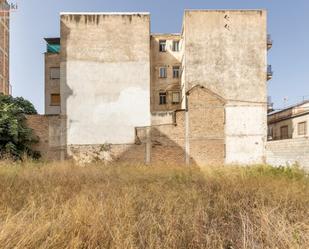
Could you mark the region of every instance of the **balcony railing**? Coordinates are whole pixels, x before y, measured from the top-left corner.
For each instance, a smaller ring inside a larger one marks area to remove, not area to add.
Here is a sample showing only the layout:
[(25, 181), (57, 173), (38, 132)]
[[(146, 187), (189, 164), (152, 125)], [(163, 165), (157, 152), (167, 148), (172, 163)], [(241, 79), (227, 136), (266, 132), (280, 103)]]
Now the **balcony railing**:
[(292, 134), (287, 134), (289, 135), (281, 136), (276, 136), (268, 135), (267, 140), (270, 141), (280, 140), (291, 139), (293, 138)]
[(273, 66), (269, 65), (267, 67), (267, 80), (268, 80), (272, 79), (273, 75), (272, 67)]
[(267, 49), (270, 49), (271, 48), (273, 44), (273, 39), (272, 41), (271, 36), (269, 33), (267, 36)]

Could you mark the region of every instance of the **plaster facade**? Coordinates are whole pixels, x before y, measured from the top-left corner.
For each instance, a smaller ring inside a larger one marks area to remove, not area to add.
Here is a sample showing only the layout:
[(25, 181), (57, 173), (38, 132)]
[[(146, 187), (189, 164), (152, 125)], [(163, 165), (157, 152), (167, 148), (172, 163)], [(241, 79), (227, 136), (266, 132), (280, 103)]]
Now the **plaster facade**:
[[(298, 138), (309, 137), (309, 101), (303, 101), (303, 102), (287, 108), (282, 110), (269, 113), (268, 118), (268, 140), (277, 140)], [(284, 126), (286, 130), (284, 132)]]
[[(67, 147), (67, 154), (76, 158), (91, 151), (91, 155), (100, 154), (105, 159), (109, 157), (119, 160), (123, 157), (149, 162), (170, 161), (180, 164), (253, 164), (265, 162), (265, 153), (267, 126), (266, 116), (267, 112), (267, 49), (266, 10), (185, 10), (182, 34), (150, 34), (150, 17), (148, 13), (61, 13), (61, 24), (60, 53), (52, 56), (46, 55), (46, 75), (49, 68), (60, 64), (60, 86), (61, 104), (59, 109), (46, 108), (46, 113), (59, 113), (63, 118), (62, 127), (61, 144)], [(46, 96), (53, 90), (52, 83), (46, 78)], [(100, 149), (105, 144), (110, 144), (109, 152)], [(173, 98), (173, 93), (180, 93), (178, 101)], [(178, 74), (173, 71), (179, 67)], [(50, 102), (46, 99), (46, 106)]]
[[(160, 111), (171, 111), (175, 110), (180, 109), (181, 105), (181, 97), (178, 102), (173, 102), (173, 94), (179, 94), (179, 98), (180, 97), (181, 86), (180, 82), (181, 76), (181, 60), (182, 54), (180, 50), (181, 44), (181, 34), (152, 34), (151, 37), (151, 109), (152, 113)], [(166, 93), (166, 103), (160, 103), (160, 93)], [(165, 42), (165, 51), (160, 51), (160, 42)], [(166, 70), (166, 77), (160, 77), (160, 69)], [(178, 73), (173, 72), (177, 68), (179, 69)], [(177, 46), (173, 45), (176, 41), (178, 44)]]
[(66, 144), (70, 145), (97, 144), (109, 143), (114, 144), (133, 144), (135, 137), (134, 128), (138, 126), (150, 126), (151, 119), (150, 110), (150, 18), (148, 13), (118, 14), (71, 14), (62, 13), (61, 18), (61, 113), (67, 117), (66, 127), (67, 131)]
[(252, 164), (265, 162), (265, 148), (267, 124), (266, 120), (267, 108), (267, 44), (266, 11), (262, 10), (220, 10), (216, 11), (198, 10), (187, 10), (184, 15), (183, 29), (184, 45), (184, 55), (183, 66), (185, 73), (183, 84), (185, 92), (197, 84), (206, 87), (226, 100), (226, 126), (225, 130), (226, 148), (225, 164)]
[[(61, 99), (59, 103), (54, 103), (52, 99), (53, 94), (54, 95), (59, 95), (60, 97), (60, 55), (59, 53), (50, 53), (46, 52), (45, 55), (45, 114), (49, 115), (54, 114), (60, 114), (60, 107)], [(57, 77), (57, 73), (59, 76), (59, 77)], [(59, 71), (59, 75), (57, 72), (58, 71)]]

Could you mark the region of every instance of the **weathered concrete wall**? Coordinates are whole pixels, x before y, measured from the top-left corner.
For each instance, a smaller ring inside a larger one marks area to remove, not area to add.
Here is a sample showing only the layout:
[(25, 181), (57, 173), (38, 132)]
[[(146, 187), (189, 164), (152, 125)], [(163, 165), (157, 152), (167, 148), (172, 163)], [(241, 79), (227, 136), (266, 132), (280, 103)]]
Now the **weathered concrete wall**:
[(226, 127), (225, 131), (226, 135), (226, 163), (231, 164), (235, 164), (239, 163), (244, 164), (257, 164), (265, 162), (265, 147), (267, 123), (266, 118), (266, 108), (260, 104), (252, 105), (238, 103), (235, 105), (230, 103), (226, 105)]
[(291, 165), (297, 162), (301, 166), (309, 170), (309, 138), (308, 137), (304, 138), (298, 138), (281, 140), (273, 141), (269, 141), (266, 143), (267, 159), (267, 163), (271, 165), (278, 166), (282, 166)]
[(61, 113), (67, 116), (67, 130), (66, 145), (86, 145), (110, 143), (115, 144), (127, 144), (134, 143), (136, 126), (149, 126), (151, 121), (150, 112), (150, 25), (149, 14), (145, 13), (130, 14), (126, 13), (95, 13), (91, 14), (63, 13), (61, 19)]
[(33, 146), (33, 149), (40, 152), (43, 160), (47, 160), (51, 161), (56, 160), (60, 160), (64, 152), (64, 148), (61, 144), (61, 116), (57, 115), (27, 115), (27, 123), (30, 128), (34, 130), (34, 134), (39, 138), (39, 142)]
[(60, 70), (60, 54), (54, 53), (45, 53), (45, 114), (49, 115), (54, 114), (60, 114), (60, 104), (59, 106), (55, 105), (52, 105), (51, 100), (51, 94), (60, 94), (60, 79), (52, 79), (51, 76), (51, 72), (52, 68), (59, 68)]
[[(177, 104), (172, 104), (172, 92), (180, 92), (180, 74), (179, 78), (173, 78), (173, 66), (181, 66), (181, 61), (182, 55), (181, 51), (173, 51), (172, 49), (173, 41), (179, 41), (181, 46), (181, 36), (178, 34), (152, 34), (151, 37), (151, 112), (162, 111), (175, 110), (180, 109), (181, 103)], [(167, 103), (164, 105), (160, 105), (159, 98), (159, 92), (167, 92)], [(166, 40), (166, 52), (159, 52), (159, 40)], [(160, 78), (159, 73), (160, 67), (167, 67), (167, 78)]]
[(173, 124), (175, 122), (174, 117), (174, 111), (158, 111), (160, 112), (156, 112), (152, 113), (151, 118), (151, 123), (152, 125), (169, 124)]
[(226, 156), (225, 163), (229, 164), (236, 163), (244, 164), (261, 163), (265, 160), (265, 147), (267, 126), (266, 121), (267, 106), (266, 81), (266, 56), (267, 50), (266, 11), (258, 10), (242, 11), (238, 10), (206, 11), (186, 11), (184, 17), (184, 32), (185, 54), (184, 60), (185, 70), (185, 86), (186, 90), (198, 84), (206, 87), (226, 100)]

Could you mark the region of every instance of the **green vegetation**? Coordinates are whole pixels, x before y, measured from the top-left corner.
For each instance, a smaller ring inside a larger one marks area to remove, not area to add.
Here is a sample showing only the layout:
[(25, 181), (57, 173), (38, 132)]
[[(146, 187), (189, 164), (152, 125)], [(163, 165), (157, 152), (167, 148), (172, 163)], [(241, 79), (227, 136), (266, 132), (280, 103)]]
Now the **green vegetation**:
[(309, 248), (309, 180), (307, 174), (296, 167), (287, 169), (259, 166), (247, 168), (235, 167), (224, 167), (199, 169), (195, 168), (131, 166), (122, 165), (104, 166), (99, 164), (82, 167), (77, 166), (70, 162), (49, 164), (25, 162), (19, 163), (1, 162), (0, 167), (0, 248), (154, 248), (244, 248), (305, 248)]
[(29, 157), (37, 158), (39, 157), (39, 153), (32, 150), (31, 146), (38, 141), (34, 136), (31, 129), (27, 127), (26, 122), (26, 115), (37, 114), (37, 113), (33, 105), (28, 101), (20, 97), (14, 98), (12, 96), (8, 96), (0, 95), (0, 159), (8, 157), (17, 160), (21, 159), (25, 155)]

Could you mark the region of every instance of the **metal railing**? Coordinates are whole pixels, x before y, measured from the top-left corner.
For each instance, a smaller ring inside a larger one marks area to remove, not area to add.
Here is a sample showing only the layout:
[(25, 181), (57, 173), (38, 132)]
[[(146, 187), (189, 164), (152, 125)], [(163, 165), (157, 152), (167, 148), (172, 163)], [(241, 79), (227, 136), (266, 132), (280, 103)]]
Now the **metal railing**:
[(268, 139), (266, 140), (270, 141), (279, 140), (291, 139), (293, 138), (292, 134), (288, 134), (290, 135), (280, 136), (274, 136), (268, 135)]
[(273, 66), (269, 65), (267, 67), (267, 78), (268, 80), (272, 78), (273, 74), (272, 67)]
[(270, 34), (268, 34), (267, 37), (267, 48), (270, 49), (272, 47), (273, 43), (273, 41)]

